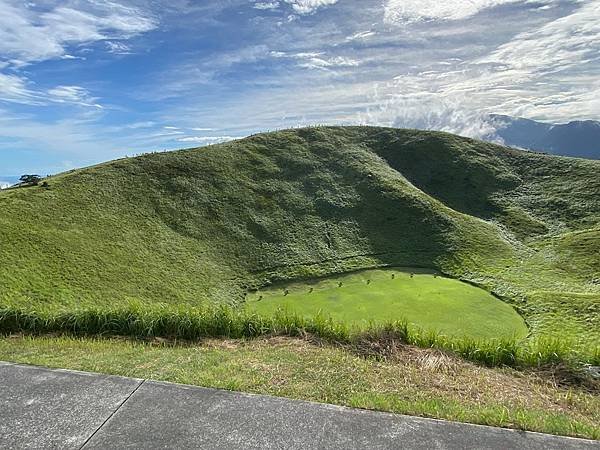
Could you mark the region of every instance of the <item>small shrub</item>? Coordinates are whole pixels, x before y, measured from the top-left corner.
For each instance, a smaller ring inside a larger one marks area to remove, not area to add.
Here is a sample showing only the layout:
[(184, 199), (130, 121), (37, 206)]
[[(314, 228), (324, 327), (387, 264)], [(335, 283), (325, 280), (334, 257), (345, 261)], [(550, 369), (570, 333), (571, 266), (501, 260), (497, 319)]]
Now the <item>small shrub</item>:
[(37, 186), (41, 180), (41, 178), (39, 175), (31, 174), (26, 174), (21, 176), (19, 180), (22, 184), (26, 184), (30, 185)]

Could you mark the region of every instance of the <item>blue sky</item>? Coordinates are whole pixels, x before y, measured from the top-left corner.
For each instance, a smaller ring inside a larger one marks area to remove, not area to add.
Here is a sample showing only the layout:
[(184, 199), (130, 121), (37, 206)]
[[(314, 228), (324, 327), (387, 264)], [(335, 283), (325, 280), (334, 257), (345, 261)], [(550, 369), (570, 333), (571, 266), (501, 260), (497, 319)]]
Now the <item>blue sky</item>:
[(0, 184), (7, 176), (30, 172), (48, 174), (140, 152), (206, 145), (266, 130), (311, 124), (370, 124), (440, 129), (475, 137), (482, 137), (490, 130), (485, 114), (498, 113), (559, 122), (575, 119), (600, 119), (600, 0), (221, 0), (217, 1), (157, 0), (0, 1)]

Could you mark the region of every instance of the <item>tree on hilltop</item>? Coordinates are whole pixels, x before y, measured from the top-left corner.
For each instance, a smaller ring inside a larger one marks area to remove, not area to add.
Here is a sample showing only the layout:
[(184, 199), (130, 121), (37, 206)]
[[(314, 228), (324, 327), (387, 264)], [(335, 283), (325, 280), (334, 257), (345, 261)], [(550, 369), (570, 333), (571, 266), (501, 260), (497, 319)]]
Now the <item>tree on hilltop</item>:
[(39, 175), (31, 174), (25, 174), (20, 177), (19, 181), (24, 184), (28, 184), (30, 185), (37, 186), (42, 179)]

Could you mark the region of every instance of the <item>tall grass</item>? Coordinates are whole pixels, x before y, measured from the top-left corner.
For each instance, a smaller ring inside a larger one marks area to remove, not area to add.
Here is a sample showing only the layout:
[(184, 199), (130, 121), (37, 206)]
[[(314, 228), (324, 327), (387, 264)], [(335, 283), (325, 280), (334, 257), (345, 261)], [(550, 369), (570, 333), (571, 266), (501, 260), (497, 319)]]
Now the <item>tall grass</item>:
[(396, 343), (412, 345), (424, 348), (435, 348), (452, 352), (468, 360), (490, 366), (526, 367), (564, 364), (573, 367), (583, 364), (600, 365), (600, 348), (582, 350), (556, 339), (540, 339), (530, 342), (520, 342), (516, 340), (492, 340), (480, 341), (467, 338), (452, 338), (433, 332), (427, 332), (408, 326), (406, 322), (397, 321), (382, 325), (372, 324), (365, 329), (357, 329), (323, 316), (307, 318), (283, 312), (279, 312), (272, 316), (262, 316), (222, 305), (198, 307), (189, 307), (153, 304), (130, 303), (126, 306), (115, 308), (93, 308), (61, 310), (54, 308), (29, 308), (13, 305), (0, 305), (0, 333), (24, 332), (33, 334), (66, 333), (77, 335), (117, 335), (144, 338), (160, 337), (187, 340), (195, 340), (203, 338), (253, 338), (269, 335), (301, 336), (312, 335), (324, 341), (348, 345), (371, 346), (375, 353)]

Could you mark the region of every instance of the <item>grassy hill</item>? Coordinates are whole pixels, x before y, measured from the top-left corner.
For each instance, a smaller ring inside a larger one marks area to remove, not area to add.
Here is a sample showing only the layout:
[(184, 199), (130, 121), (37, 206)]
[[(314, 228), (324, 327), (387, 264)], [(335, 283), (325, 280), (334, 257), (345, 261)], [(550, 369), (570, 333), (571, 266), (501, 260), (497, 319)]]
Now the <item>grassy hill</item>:
[(389, 265), (430, 268), (483, 285), (517, 307), (531, 328), (533, 336), (566, 336), (586, 346), (599, 344), (600, 252), (595, 251), (600, 245), (600, 162), (549, 156), (519, 151), (443, 133), (370, 127), (324, 127), (267, 133), (204, 148), (152, 154), (116, 161), (48, 178), (49, 188), (35, 187), (0, 191), (0, 303), (61, 308), (118, 305), (131, 300), (147, 303), (198, 305), (210, 302), (240, 304), (246, 291), (273, 283)]

